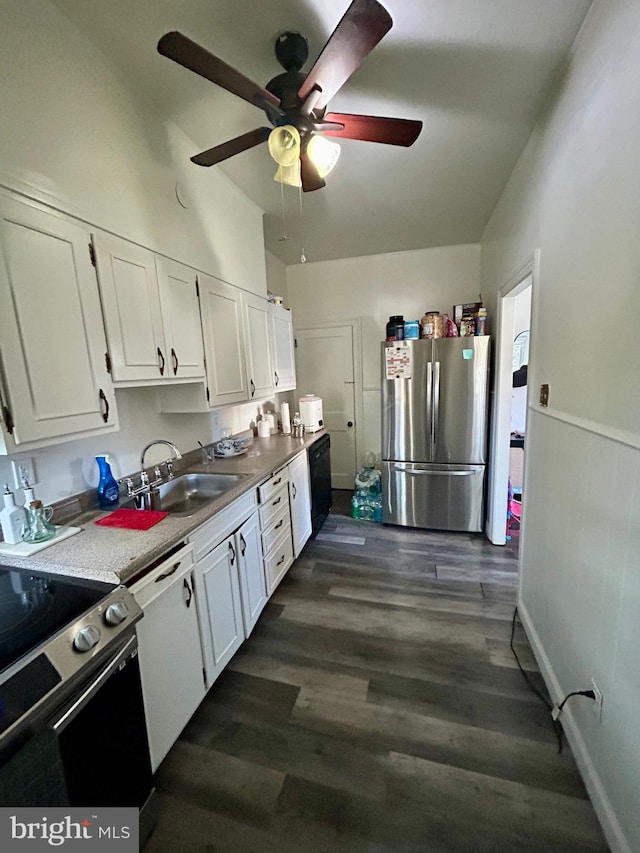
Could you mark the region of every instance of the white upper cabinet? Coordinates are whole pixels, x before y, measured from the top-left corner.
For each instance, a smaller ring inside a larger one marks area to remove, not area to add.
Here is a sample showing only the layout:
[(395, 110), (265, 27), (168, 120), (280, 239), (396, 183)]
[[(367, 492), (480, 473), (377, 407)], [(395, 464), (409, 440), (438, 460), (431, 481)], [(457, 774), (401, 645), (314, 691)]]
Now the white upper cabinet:
[(179, 381), (205, 378), (203, 345), (197, 287), (195, 271), (175, 261), (156, 256), (156, 265), (167, 356), (169, 376)]
[(145, 248), (108, 234), (96, 233), (94, 239), (97, 268), (112, 366), (114, 384), (122, 386), (160, 384), (170, 381), (191, 381), (204, 376), (204, 369), (195, 272), (177, 262), (161, 258)]
[(271, 396), (274, 392), (274, 376), (272, 367), (270, 341), (270, 303), (265, 299), (253, 294), (242, 293), (246, 335), (246, 358), (248, 395), (249, 399), (259, 399)]
[(291, 312), (278, 305), (270, 304), (270, 329), (272, 364), (274, 375), (274, 386), (276, 392), (288, 391), (296, 389), (296, 379), (294, 345), (293, 324)]
[(210, 407), (247, 401), (248, 397), (245, 367), (241, 293), (237, 288), (210, 276), (199, 273), (198, 278), (207, 374), (208, 402)]
[(0, 409), (1, 417), (0, 452), (8, 453), (119, 429), (111, 379), (107, 367), (107, 350), (95, 271), (90, 260), (90, 234), (83, 226), (37, 204), (2, 193), (0, 197)]

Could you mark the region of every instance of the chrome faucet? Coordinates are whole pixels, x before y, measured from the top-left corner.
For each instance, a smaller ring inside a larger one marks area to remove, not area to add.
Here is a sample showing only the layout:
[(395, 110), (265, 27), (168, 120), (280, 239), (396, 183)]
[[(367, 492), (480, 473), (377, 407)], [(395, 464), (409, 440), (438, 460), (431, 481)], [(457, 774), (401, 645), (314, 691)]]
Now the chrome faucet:
[(140, 461), (140, 465), (141, 469), (144, 469), (144, 460), (146, 452), (153, 446), (159, 444), (168, 446), (173, 452), (175, 459), (179, 460), (183, 457), (176, 445), (166, 440), (160, 439), (152, 441), (144, 447), (141, 454)]

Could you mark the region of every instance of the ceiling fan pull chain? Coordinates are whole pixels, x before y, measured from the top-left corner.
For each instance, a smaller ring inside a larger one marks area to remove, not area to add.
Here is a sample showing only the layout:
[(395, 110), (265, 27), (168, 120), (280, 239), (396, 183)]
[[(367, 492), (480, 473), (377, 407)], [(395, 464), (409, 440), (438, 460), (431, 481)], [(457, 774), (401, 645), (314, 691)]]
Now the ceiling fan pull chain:
[(304, 225), (303, 214), (302, 191), (301, 185), (298, 189), (299, 193), (300, 226), (301, 238), (301, 251), (300, 262), (304, 264), (307, 260), (305, 253), (304, 244)]
[(286, 234), (286, 217), (285, 213), (284, 192), (284, 182), (280, 182), (281, 203), (282, 219), (283, 231), (282, 236), (278, 238), (281, 243), (289, 240), (288, 236)]

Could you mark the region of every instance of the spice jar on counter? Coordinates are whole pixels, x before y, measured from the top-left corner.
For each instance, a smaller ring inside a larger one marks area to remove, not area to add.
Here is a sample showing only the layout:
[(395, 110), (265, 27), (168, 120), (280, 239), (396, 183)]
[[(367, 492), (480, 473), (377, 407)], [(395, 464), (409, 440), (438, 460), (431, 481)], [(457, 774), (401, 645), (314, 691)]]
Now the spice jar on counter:
[(445, 327), (443, 315), (436, 311), (430, 311), (425, 313), (421, 321), (421, 338), (440, 338), (444, 337)]

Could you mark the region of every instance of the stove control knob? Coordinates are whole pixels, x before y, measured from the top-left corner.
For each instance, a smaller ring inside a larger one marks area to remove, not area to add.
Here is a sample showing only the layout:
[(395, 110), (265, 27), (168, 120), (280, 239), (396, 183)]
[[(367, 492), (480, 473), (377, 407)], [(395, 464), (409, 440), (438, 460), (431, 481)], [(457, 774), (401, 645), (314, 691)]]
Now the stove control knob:
[(93, 625), (89, 625), (79, 630), (73, 641), (73, 645), (76, 650), (80, 652), (87, 652), (97, 645), (100, 640), (101, 635), (99, 629)]
[(108, 606), (104, 614), (104, 620), (107, 625), (112, 626), (116, 626), (123, 622), (127, 617), (129, 612), (125, 602), (117, 602)]

